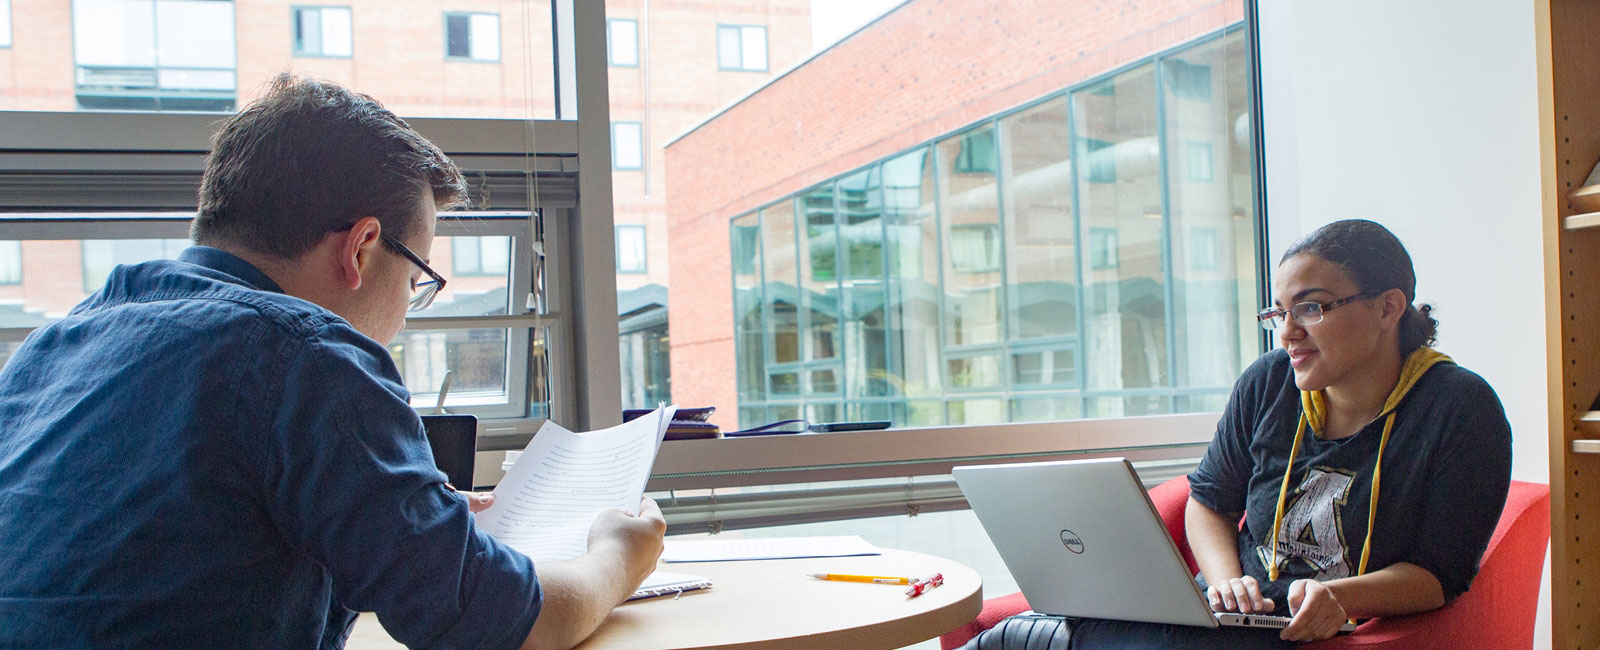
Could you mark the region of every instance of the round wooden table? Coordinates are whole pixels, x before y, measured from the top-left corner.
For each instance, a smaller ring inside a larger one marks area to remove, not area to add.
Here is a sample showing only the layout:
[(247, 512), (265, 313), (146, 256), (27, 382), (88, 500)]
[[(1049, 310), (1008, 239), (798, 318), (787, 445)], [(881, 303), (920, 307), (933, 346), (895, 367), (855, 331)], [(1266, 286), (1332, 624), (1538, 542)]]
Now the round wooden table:
[[(878, 556), (662, 564), (662, 570), (712, 578), (716, 584), (710, 589), (630, 602), (619, 606), (578, 650), (681, 650), (707, 648), (779, 650), (817, 648), (832, 650), (893, 650), (938, 636), (974, 619), (982, 606), (981, 579), (974, 570), (950, 560), (913, 552), (886, 549)], [(914, 598), (905, 596), (905, 586), (818, 580), (805, 574), (828, 572), (923, 578), (937, 572), (944, 575), (945, 583)]]

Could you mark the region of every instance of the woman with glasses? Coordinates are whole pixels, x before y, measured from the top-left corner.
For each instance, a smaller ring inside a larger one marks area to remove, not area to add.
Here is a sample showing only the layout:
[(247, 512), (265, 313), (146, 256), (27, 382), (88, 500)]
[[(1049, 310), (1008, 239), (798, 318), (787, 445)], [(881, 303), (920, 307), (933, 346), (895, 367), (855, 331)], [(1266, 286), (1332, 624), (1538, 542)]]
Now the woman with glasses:
[[(1071, 641), (1053, 646), (1077, 649), (1130, 648), (1277, 648), (1332, 637), (1346, 620), (1407, 614), (1439, 608), (1468, 589), (1500, 514), (1510, 482), (1510, 429), (1495, 391), (1481, 378), (1432, 348), (1437, 324), (1427, 306), (1413, 307), (1415, 278), (1409, 255), (1394, 234), (1372, 221), (1346, 220), (1323, 226), (1288, 249), (1274, 274), (1274, 304), (1257, 316), (1263, 327), (1276, 333), (1280, 346), (1256, 360), (1237, 381), (1206, 457), (1189, 477), (1191, 491), (1185, 515), (1188, 544), (1201, 571), (1197, 577), (1215, 611), (1293, 616), (1281, 633), (1251, 629), (1213, 629), (1085, 619), (1070, 625)], [(1000, 626), (985, 633), (1008, 636)]]

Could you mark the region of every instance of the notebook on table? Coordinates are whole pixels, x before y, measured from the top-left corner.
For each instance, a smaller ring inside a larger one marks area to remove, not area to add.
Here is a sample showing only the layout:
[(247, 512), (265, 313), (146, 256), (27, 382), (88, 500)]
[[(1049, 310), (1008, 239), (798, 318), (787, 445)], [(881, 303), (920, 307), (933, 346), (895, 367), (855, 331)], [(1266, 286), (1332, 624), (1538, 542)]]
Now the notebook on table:
[[(1213, 612), (1177, 549), (1130, 463), (1122, 458), (955, 467), (951, 473), (1033, 610), (1044, 614), (1210, 627), (1230, 626), (1283, 628), (1292, 620), (1286, 617)], [(1347, 621), (1340, 632), (1354, 631), (1355, 626)]]

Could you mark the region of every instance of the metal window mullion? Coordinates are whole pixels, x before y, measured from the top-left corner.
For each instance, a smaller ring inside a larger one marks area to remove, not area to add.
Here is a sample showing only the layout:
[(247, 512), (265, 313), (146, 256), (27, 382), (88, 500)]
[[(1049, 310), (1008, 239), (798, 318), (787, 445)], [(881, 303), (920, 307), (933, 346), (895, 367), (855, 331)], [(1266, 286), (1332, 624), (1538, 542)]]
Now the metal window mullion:
[[(1165, 73), (1166, 56), (1156, 58), (1154, 69), (1155, 77), (1154, 82), (1159, 160), (1158, 164), (1162, 217), (1161, 245), (1163, 258), (1164, 283), (1164, 330), (1168, 376), (1167, 389), (1175, 388), (1178, 384), (1177, 346), (1175, 328), (1177, 315), (1175, 302), (1175, 259), (1173, 253), (1173, 243), (1174, 237), (1171, 201), (1168, 138), (1165, 94), (1166, 90)], [(1177, 399), (1174, 394), (1167, 399), (1168, 412), (1176, 412)]]
[[(1075, 314), (1077, 332), (1074, 359), (1077, 385), (1081, 388), (1087, 385), (1087, 338), (1085, 313), (1089, 297), (1086, 284), (1087, 278), (1085, 270), (1088, 263), (1085, 244), (1088, 227), (1081, 213), (1082, 198), (1079, 192), (1081, 185), (1078, 168), (1079, 152), (1087, 148), (1079, 148), (1079, 136), (1076, 123), (1075, 94), (1071, 90), (1065, 94), (1067, 102), (1065, 107), (1068, 132), (1067, 146), (1069, 161), (1071, 214), (1074, 236)], [(1080, 396), (1078, 413), (1087, 413), (1087, 401)]]

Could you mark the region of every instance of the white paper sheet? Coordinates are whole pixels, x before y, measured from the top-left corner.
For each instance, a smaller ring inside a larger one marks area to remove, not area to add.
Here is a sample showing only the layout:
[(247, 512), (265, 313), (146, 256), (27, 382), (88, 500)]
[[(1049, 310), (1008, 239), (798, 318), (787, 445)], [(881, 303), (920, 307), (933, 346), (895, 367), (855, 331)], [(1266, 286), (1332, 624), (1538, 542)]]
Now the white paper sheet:
[(537, 562), (573, 559), (587, 552), (587, 535), (600, 510), (614, 506), (636, 515), (657, 451), (676, 407), (664, 407), (616, 427), (585, 433), (574, 433), (547, 420), (494, 491), (496, 505), (476, 515), (478, 527)]
[(858, 536), (834, 536), (827, 537), (767, 538), (712, 540), (667, 540), (662, 558), (663, 562), (690, 562), (829, 557), (882, 554), (879, 549)]

